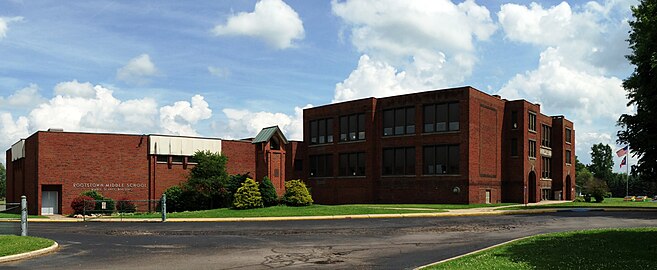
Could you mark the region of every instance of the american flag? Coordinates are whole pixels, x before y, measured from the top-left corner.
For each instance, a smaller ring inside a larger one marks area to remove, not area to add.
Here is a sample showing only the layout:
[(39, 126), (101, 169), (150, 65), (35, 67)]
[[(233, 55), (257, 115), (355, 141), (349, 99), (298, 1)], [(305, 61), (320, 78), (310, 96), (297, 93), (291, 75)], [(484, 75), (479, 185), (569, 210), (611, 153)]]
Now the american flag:
[(625, 164), (626, 166), (626, 161), (627, 157), (624, 157), (620, 164), (620, 168), (622, 168)]
[(616, 152), (617, 156), (620, 157), (626, 155), (629, 149), (629, 145), (627, 146), (626, 146)]

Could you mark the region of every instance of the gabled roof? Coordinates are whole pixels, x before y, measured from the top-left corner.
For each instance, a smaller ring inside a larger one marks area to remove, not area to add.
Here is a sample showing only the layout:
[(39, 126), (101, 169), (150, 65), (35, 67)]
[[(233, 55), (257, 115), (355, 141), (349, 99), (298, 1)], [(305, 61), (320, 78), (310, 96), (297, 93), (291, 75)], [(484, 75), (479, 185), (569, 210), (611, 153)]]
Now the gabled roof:
[(288, 141), (278, 126), (273, 126), (271, 127), (263, 128), (253, 140), (252, 143), (255, 144), (263, 142), (268, 142), (274, 135), (278, 134), (279, 138), (282, 140), (283, 144), (288, 144)]

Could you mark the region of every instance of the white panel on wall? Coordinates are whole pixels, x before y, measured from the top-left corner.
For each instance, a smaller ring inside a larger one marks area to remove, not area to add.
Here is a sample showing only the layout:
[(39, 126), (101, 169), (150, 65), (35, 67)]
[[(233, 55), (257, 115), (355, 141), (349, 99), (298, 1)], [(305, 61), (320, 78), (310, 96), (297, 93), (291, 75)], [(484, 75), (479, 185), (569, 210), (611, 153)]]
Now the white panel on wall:
[(11, 150), (12, 157), (12, 161), (20, 159), (25, 157), (25, 141), (26, 140), (22, 139), (12, 145)]
[(197, 151), (207, 151), (221, 153), (221, 140), (219, 139), (195, 138), (183, 137), (150, 135), (150, 147), (149, 152), (150, 154), (165, 155), (175, 155), (192, 156)]

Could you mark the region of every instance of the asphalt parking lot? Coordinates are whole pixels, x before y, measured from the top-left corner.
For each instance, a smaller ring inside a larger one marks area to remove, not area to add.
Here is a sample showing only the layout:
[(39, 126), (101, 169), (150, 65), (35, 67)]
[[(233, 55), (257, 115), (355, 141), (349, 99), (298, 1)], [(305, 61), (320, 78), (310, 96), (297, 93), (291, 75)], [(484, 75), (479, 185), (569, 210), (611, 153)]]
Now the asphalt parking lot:
[(542, 233), (593, 228), (628, 227), (657, 227), (657, 212), (563, 212), (537, 215), (522, 215), (455, 217), (299, 221), (191, 223), (111, 223), (89, 222), (63, 223), (30, 223), (30, 235), (54, 239), (62, 246), (56, 253), (33, 259), (0, 264), (3, 269), (255, 269), (287, 268), (294, 269), (408, 269), (455, 256), (520, 237)]

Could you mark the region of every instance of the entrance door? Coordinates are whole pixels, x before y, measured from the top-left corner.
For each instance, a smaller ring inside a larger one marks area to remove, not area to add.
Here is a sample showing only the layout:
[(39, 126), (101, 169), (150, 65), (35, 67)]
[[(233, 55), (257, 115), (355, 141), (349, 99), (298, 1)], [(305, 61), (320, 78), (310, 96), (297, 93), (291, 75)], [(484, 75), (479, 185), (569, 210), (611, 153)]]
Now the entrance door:
[(59, 213), (58, 204), (58, 192), (56, 191), (42, 191), (42, 203), (41, 214), (44, 215), (51, 215)]
[(485, 193), (485, 202), (486, 204), (490, 204), (491, 202), (491, 192), (490, 190), (486, 190)]
[(529, 184), (528, 191), (528, 201), (529, 203), (533, 203), (537, 202), (536, 193), (537, 186), (536, 179), (536, 175), (534, 171), (531, 171), (529, 174), (528, 180)]

